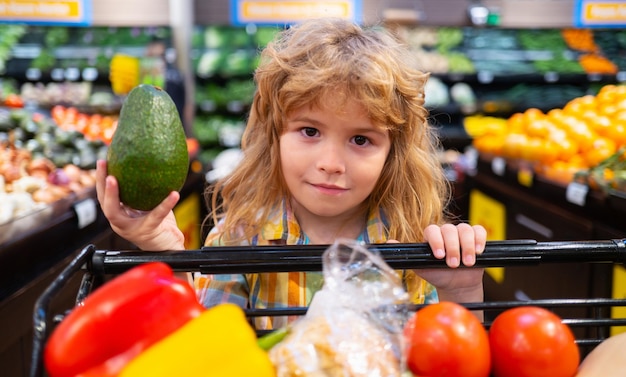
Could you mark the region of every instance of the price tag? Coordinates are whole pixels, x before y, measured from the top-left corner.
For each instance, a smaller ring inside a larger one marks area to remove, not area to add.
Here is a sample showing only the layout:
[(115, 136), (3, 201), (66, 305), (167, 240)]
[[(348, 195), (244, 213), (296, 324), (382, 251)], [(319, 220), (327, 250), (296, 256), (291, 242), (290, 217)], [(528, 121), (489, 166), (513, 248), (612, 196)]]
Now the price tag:
[(548, 83), (553, 83), (558, 81), (559, 79), (559, 74), (556, 72), (550, 71), (552, 72), (546, 72), (544, 75), (544, 80)]
[(492, 82), (494, 78), (494, 76), (492, 72), (488, 71), (479, 71), (477, 74), (477, 78), (480, 83), (484, 84), (488, 84)]
[(26, 77), (28, 80), (35, 81), (40, 80), (42, 75), (40, 69), (36, 68), (28, 68), (26, 71)]
[(526, 187), (532, 187), (533, 181), (533, 173), (531, 169), (527, 168), (520, 168), (517, 175), (518, 183)]
[(74, 67), (71, 67), (66, 69), (64, 74), (67, 81), (75, 81), (79, 79), (80, 77), (80, 71), (78, 68)]
[(243, 111), (244, 107), (243, 103), (240, 101), (229, 101), (227, 104), (227, 110), (233, 113), (238, 113)]
[(625, 71), (621, 71), (616, 74), (616, 79), (618, 82), (622, 82), (626, 81), (626, 73)]
[(95, 222), (97, 215), (97, 210), (96, 205), (94, 200), (90, 198), (74, 203), (74, 211), (76, 212), (78, 220), (78, 228), (82, 229), (91, 224)]
[(63, 81), (65, 76), (65, 72), (64, 69), (60, 68), (53, 68), (50, 73), (52, 80), (57, 81)]
[(202, 100), (199, 105), (202, 111), (207, 112), (212, 112), (216, 110), (217, 109), (217, 105), (215, 101), (209, 100)]
[(83, 80), (88, 81), (95, 81), (98, 77), (98, 72), (96, 68), (92, 67), (85, 67), (82, 72), (82, 76)]
[(596, 82), (602, 80), (602, 75), (600, 74), (594, 73), (590, 73), (592, 74), (588, 74), (588, 81), (592, 82)]
[(581, 206), (584, 206), (586, 201), (586, 197), (589, 189), (587, 185), (575, 182), (571, 182), (567, 187), (566, 192), (566, 200), (571, 203)]
[(491, 166), (493, 173), (499, 176), (504, 176), (506, 167), (506, 162), (503, 158), (499, 157), (494, 157), (491, 163)]

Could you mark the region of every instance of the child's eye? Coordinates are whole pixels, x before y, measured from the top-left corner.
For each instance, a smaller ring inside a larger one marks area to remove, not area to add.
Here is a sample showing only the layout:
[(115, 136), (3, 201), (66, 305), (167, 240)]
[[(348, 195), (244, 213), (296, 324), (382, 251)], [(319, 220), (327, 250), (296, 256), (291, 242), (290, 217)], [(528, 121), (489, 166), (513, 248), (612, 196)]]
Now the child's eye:
[(355, 144), (360, 145), (358, 146), (366, 145), (369, 141), (370, 140), (366, 137), (361, 135), (358, 135), (353, 138)]
[(303, 134), (309, 137), (313, 137), (318, 135), (319, 133), (320, 132), (316, 129), (311, 127), (306, 127), (301, 130), (301, 131)]

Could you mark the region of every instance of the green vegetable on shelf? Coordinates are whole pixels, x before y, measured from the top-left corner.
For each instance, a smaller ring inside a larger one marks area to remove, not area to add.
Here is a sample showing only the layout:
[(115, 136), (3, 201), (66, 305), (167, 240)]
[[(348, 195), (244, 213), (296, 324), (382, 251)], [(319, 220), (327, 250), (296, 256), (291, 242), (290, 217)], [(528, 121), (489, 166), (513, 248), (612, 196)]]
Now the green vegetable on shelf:
[(225, 32), (224, 33), (224, 28), (216, 26), (207, 26), (204, 31), (204, 47), (209, 48), (220, 48), (225, 47), (229, 45), (229, 41), (227, 36)]
[(446, 52), (442, 54), (447, 58), (448, 62), (448, 67), (449, 73), (471, 74), (476, 72), (476, 69), (472, 61), (464, 54), (460, 52)]
[(463, 34), (462, 30), (458, 28), (448, 27), (441, 27), (437, 29), (437, 51), (443, 52), (447, 51), (461, 44), (463, 40)]
[(31, 68), (35, 68), (41, 71), (48, 71), (52, 69), (56, 64), (57, 59), (54, 54), (50, 51), (46, 49), (42, 49), (39, 55), (31, 61), (30, 66)]
[(224, 59), (224, 55), (218, 50), (208, 50), (202, 54), (197, 64), (196, 69), (196, 74), (200, 77), (206, 78), (215, 75), (220, 69), (223, 63)]
[(251, 65), (252, 58), (249, 52), (245, 50), (238, 50), (233, 52), (226, 55), (225, 62), (221, 68), (220, 73), (224, 76), (237, 76), (242, 75), (251, 74), (253, 69)]
[(69, 39), (69, 33), (68, 28), (64, 27), (52, 27), (47, 30), (45, 37), (45, 45), (49, 48), (55, 48), (63, 45), (68, 43)]
[(259, 27), (254, 35), (254, 38), (258, 48), (262, 48), (266, 46), (269, 42), (273, 40), (280, 29), (272, 27)]

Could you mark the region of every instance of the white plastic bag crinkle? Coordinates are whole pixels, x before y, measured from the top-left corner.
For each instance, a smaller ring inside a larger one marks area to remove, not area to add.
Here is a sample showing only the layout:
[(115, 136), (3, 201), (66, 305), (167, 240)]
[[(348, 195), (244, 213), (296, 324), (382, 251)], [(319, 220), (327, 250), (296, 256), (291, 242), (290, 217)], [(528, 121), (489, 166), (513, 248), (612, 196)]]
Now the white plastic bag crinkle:
[(363, 245), (354, 241), (340, 240), (327, 249), (323, 256), (324, 287), (314, 296), (307, 314), (293, 324), (286, 338), (270, 350), (270, 356), (277, 370), (277, 377), (296, 376), (352, 376), (384, 377), (402, 375), (403, 370), (402, 349), (402, 329), (409, 315), (404, 304), (408, 303), (408, 296), (397, 273), (386, 264), (376, 251), (369, 250)]

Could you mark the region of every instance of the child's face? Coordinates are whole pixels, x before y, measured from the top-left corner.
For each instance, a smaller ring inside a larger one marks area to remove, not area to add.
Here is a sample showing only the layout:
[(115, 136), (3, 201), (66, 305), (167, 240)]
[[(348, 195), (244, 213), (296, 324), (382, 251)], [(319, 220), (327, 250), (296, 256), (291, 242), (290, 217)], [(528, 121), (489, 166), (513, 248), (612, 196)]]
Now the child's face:
[(390, 149), (391, 143), (388, 131), (375, 126), (367, 116), (367, 111), (358, 102), (351, 100), (339, 108), (323, 104), (320, 108), (305, 107), (297, 109), (288, 116), (284, 133), (280, 136), (280, 148), (281, 166), (288, 189), (294, 200), (292, 206), (301, 223), (304, 216), (312, 216), (317, 219), (322, 218), (348, 218), (354, 215), (361, 209), (360, 205), (371, 193), (380, 175)]

